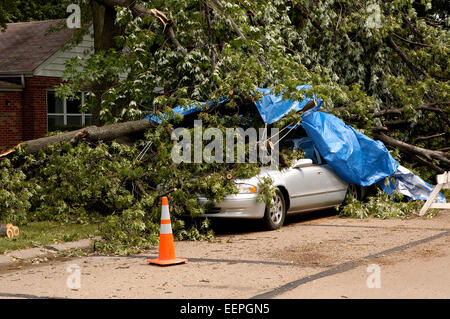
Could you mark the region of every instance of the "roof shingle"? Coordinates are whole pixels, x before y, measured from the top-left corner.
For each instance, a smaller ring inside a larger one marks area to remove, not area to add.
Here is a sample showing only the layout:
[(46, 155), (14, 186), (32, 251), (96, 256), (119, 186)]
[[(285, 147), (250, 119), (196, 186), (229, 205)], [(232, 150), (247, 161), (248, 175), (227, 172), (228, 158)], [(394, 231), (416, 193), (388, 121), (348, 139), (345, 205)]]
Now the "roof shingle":
[(0, 32), (0, 74), (12, 74), (31, 73), (41, 64), (60, 48), (64, 44), (69, 40), (74, 30), (66, 28), (60, 31), (45, 34), (50, 25), (56, 26), (61, 20), (49, 20), (43, 21), (12, 23), (7, 24), (6, 32)]

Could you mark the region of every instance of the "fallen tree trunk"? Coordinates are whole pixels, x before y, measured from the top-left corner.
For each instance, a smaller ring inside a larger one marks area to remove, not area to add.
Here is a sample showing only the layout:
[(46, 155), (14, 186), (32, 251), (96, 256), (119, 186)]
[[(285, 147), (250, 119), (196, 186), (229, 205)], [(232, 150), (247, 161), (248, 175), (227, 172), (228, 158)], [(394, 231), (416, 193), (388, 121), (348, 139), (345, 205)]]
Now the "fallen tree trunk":
[(0, 237), (4, 237), (5, 236), (9, 238), (12, 238), (14, 236), (14, 232), (13, 225), (9, 224), (1, 224), (0, 227)]
[[(21, 145), (25, 145), (25, 151), (30, 154), (35, 154), (53, 143), (69, 142), (73, 143), (81, 139), (86, 139), (92, 141), (109, 141), (127, 136), (144, 132), (155, 124), (149, 119), (142, 119), (144, 120), (132, 121), (98, 127), (96, 126), (91, 126), (78, 130), (47, 137), (26, 141), (17, 145), (15, 148)], [(7, 151), (0, 156), (3, 157), (13, 152), (11, 151)]]

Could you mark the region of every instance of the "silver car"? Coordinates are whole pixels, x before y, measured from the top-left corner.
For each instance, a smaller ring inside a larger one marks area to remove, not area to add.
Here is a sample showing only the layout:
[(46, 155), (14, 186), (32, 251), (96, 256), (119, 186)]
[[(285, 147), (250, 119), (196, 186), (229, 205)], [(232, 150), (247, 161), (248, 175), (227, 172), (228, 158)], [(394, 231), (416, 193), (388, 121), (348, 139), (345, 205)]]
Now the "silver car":
[[(280, 170), (276, 169), (261, 169), (261, 174), (249, 179), (234, 180), (239, 190), (238, 194), (227, 196), (223, 201), (214, 204), (214, 208), (207, 210), (206, 217), (263, 219), (269, 229), (278, 229), (283, 225), (286, 214), (291, 214), (314, 211), (342, 205), (347, 193), (358, 200), (362, 197), (363, 189), (354, 185), (347, 183), (340, 179), (319, 154), (311, 139), (307, 137), (301, 138), (291, 139), (294, 148), (301, 148), (305, 153), (305, 158), (297, 160), (291, 167)], [(257, 200), (258, 192), (258, 184), (261, 178), (269, 176), (273, 179), (273, 186), (277, 187), (276, 194), (272, 200), (272, 205), (269, 209), (264, 203)], [(202, 204), (206, 204), (208, 200), (200, 195), (199, 199)]]

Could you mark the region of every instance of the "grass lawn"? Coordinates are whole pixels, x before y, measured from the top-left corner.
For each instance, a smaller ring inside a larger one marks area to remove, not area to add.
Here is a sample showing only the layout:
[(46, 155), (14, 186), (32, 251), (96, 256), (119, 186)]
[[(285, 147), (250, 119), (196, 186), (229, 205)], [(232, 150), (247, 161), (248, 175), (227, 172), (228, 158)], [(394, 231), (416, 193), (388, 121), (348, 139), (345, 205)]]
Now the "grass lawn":
[(20, 236), (11, 238), (0, 237), (0, 254), (9, 251), (35, 247), (79, 240), (91, 237), (98, 235), (98, 224), (65, 224), (63, 225), (53, 222), (44, 221), (46, 222), (33, 222), (20, 227)]

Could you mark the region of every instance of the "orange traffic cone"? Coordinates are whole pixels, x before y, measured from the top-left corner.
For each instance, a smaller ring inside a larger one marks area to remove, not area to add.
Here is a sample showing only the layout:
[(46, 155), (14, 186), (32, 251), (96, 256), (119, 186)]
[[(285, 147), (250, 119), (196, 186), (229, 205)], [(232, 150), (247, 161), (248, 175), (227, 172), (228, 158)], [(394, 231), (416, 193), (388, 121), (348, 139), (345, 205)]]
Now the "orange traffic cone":
[(159, 255), (157, 259), (148, 259), (147, 262), (153, 264), (161, 265), (161, 266), (177, 264), (184, 263), (188, 261), (187, 259), (176, 258), (171, 223), (169, 210), (168, 201), (167, 197), (162, 197), (162, 206), (161, 219), (160, 232), (159, 251)]

